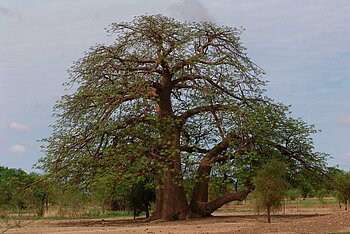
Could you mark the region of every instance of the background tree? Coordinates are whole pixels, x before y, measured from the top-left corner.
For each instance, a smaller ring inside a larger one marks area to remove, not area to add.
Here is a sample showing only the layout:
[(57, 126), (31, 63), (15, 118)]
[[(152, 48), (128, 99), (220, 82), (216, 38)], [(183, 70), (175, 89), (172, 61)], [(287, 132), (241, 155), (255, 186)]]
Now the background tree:
[(141, 212), (145, 212), (146, 214), (146, 218), (148, 218), (150, 214), (149, 210), (151, 203), (155, 201), (155, 190), (153, 184), (154, 183), (150, 183), (149, 177), (141, 177), (137, 181), (130, 186), (127, 193), (126, 192), (125, 197), (127, 201), (127, 205), (129, 209), (133, 211), (134, 217), (138, 216)]
[(292, 201), (298, 200), (299, 199), (301, 195), (301, 191), (298, 189), (292, 189), (288, 190), (286, 194), (287, 194), (288, 199), (290, 199)]
[(341, 202), (344, 203), (345, 209), (346, 211), (347, 209), (347, 205), (350, 201), (350, 172), (341, 172), (334, 176), (334, 187), (336, 191), (337, 194), (336, 195), (337, 199)]
[(286, 165), (280, 162), (275, 159), (273, 159), (265, 165), (259, 170), (254, 178), (253, 183), (255, 187), (254, 196), (258, 206), (267, 210), (267, 222), (270, 223), (271, 221), (271, 212), (272, 208), (280, 206), (281, 202), (284, 198), (286, 194), (288, 188), (287, 183), (285, 179), (286, 171)]
[[(109, 32), (116, 40), (112, 45), (96, 45), (81, 59), (73, 65), (68, 86), (77, 85), (76, 91), (63, 97), (55, 107), (57, 121), (53, 126), (52, 136), (46, 140), (46, 157), (41, 160), (43, 168), (52, 173), (65, 177), (76, 185), (84, 185), (98, 174), (113, 173), (120, 181), (145, 174), (152, 175), (156, 188), (156, 204), (151, 219), (181, 219), (189, 216), (207, 216), (224, 204), (233, 200), (243, 200), (251, 190), (251, 178), (259, 167), (274, 155), (295, 168), (304, 168), (322, 174), (326, 155), (314, 153), (310, 136), (315, 130), (301, 120), (289, 117), (288, 108), (266, 97), (264, 91), (265, 81), (261, 80), (262, 70), (249, 59), (240, 41), (241, 29), (219, 26), (209, 22), (194, 23), (177, 21), (160, 15), (146, 16), (137, 17), (131, 22), (111, 24)], [(235, 189), (212, 200), (208, 196), (210, 176), (215, 175), (226, 175), (218, 173), (221, 167), (231, 168), (231, 179), (237, 181)], [(191, 195), (186, 199), (185, 183)]]
[(329, 192), (326, 188), (322, 187), (324, 188), (319, 188), (316, 192), (315, 190), (315, 195), (319, 200), (323, 207), (324, 207), (325, 203), (325, 199), (326, 197), (329, 193)]
[(4, 167), (0, 167), (0, 208), (11, 211), (16, 210), (20, 214), (22, 210), (34, 210), (37, 216), (43, 216), (46, 208), (48, 204), (48, 200), (51, 195), (47, 186), (47, 182), (43, 180), (43, 177), (35, 173), (27, 173), (20, 169), (16, 169)]
[(103, 174), (105, 175), (98, 176), (94, 181), (89, 184), (88, 188), (90, 193), (90, 197), (93, 203), (99, 205), (103, 214), (107, 211), (111, 211), (124, 210), (126, 209), (126, 199), (125, 195), (127, 192), (127, 187), (125, 182), (121, 184), (121, 181), (118, 181), (115, 175), (109, 175)]
[(7, 209), (11, 209), (16, 210), (19, 212), (27, 207), (29, 203), (28, 193), (24, 189), (33, 181), (27, 173), (20, 169), (15, 169), (4, 167), (0, 167), (0, 191), (1, 189), (0, 197), (1, 205)]
[(29, 202), (30, 206), (35, 210), (37, 216), (41, 217), (48, 211), (49, 203), (54, 196), (52, 189), (52, 185), (42, 176), (35, 173), (30, 173), (29, 175), (31, 179), (31, 183), (26, 186), (27, 187), (22, 190), (22, 196), (24, 195), (23, 191), (25, 191), (28, 195), (30, 201)]

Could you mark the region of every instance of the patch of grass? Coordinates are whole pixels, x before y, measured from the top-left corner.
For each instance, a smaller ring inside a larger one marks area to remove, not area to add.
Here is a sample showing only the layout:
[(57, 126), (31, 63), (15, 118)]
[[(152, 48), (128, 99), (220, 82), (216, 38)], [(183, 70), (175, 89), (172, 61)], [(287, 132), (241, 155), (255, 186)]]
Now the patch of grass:
[(338, 204), (337, 200), (334, 198), (326, 198), (322, 204), (319, 199), (315, 198), (310, 198), (312, 199), (300, 200), (298, 204), (302, 206), (303, 207), (310, 207), (315, 206), (326, 205), (333, 204), (331, 205)]
[(77, 218), (85, 219), (89, 219), (93, 218), (91, 219), (97, 218), (95, 219), (104, 218), (123, 217), (128, 217), (133, 216), (133, 214), (132, 212), (124, 211), (126, 212), (122, 211), (121, 211), (119, 212), (112, 212), (104, 214), (94, 215), (90, 215), (79, 217)]
[(35, 220), (39, 218), (37, 216), (29, 215), (9, 215), (11, 216), (6, 216), (0, 217), (0, 220), (4, 221), (5, 220), (13, 220), (11, 221), (16, 220)]
[(315, 199), (309, 199), (305, 200), (302, 200), (299, 202), (299, 206), (300, 205), (303, 207), (309, 207), (321, 205), (320, 201)]
[[(63, 220), (82, 219), (100, 219), (118, 217), (133, 217), (133, 213), (132, 212), (124, 211), (119, 211), (117, 212), (111, 212), (103, 214), (95, 214), (79, 216), (74, 217), (54, 216), (45, 217), (31, 216), (26, 215), (16, 216), (12, 216), (4, 218), (0, 218), (0, 220)], [(141, 212), (140, 216), (144, 216), (146, 214), (142, 213)]]
[(350, 232), (336, 232), (334, 233), (328, 233), (331, 234), (350, 234)]
[(247, 207), (247, 209), (237, 208), (225, 208), (217, 210), (214, 212), (250, 212), (254, 211), (252, 209), (248, 209)]
[[(62, 217), (58, 216), (48, 217), (40, 217), (39, 219), (57, 220), (61, 220), (80, 219), (101, 219), (105, 218), (122, 217), (132, 217), (133, 215), (133, 213), (131, 212), (125, 211), (120, 211), (116, 212), (112, 212), (103, 214), (94, 214), (81, 216), (73, 217)], [(143, 215), (142, 213), (141, 215)]]

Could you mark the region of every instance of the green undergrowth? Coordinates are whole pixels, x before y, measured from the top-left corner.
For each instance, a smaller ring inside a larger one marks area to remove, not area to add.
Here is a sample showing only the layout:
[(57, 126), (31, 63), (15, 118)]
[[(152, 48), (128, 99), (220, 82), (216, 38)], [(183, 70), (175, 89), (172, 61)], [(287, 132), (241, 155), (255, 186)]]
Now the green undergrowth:
[(331, 234), (350, 234), (350, 232), (335, 232), (333, 233), (328, 233)]
[(299, 204), (304, 207), (320, 206), (325, 205), (333, 205), (338, 204), (337, 200), (334, 198), (328, 198), (330, 199), (325, 199), (322, 203), (320, 200), (316, 199), (310, 199), (302, 200), (297, 204)]
[[(79, 216), (68, 217), (64, 216), (57, 216), (41, 217), (24, 215), (18, 216), (12, 216), (4, 218), (0, 218), (0, 220), (4, 219), (9, 220), (63, 220), (82, 219), (104, 219), (108, 218), (125, 217), (133, 217), (133, 213), (131, 212), (123, 211), (120, 211), (116, 212), (111, 212), (103, 214), (94, 214)], [(144, 215), (146, 214), (142, 213), (138, 216), (141, 217), (146, 216)]]
[(101, 219), (106, 218), (125, 217), (132, 217), (134, 213), (130, 212), (109, 212), (111, 213), (99, 214), (94, 214), (81, 216), (71, 217), (62, 217), (58, 216), (48, 217), (42, 217), (38, 219), (58, 220), (62, 220), (77, 219)]

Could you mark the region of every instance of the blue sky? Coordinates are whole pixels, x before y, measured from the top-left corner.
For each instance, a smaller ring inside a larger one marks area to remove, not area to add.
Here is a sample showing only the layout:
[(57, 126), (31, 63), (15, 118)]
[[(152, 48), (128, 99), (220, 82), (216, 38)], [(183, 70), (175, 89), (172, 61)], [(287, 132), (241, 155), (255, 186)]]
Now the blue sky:
[(211, 20), (221, 25), (236, 27), (242, 26), (246, 29), (242, 37), (243, 44), (248, 48), (248, 54), (252, 60), (266, 71), (265, 79), (270, 81), (267, 87), (269, 96), (276, 100), (292, 106), (293, 116), (300, 117), (323, 131), (314, 136), (316, 151), (326, 152), (334, 156), (329, 165), (339, 164), (342, 169), (350, 170), (350, 16), (350, 1), (346, 0), (197, 0), (113, 0), (0, 0), (0, 165), (32, 171), (32, 166), (42, 155), (39, 140), (50, 135), (49, 125), (55, 120), (51, 117), (53, 105), (65, 92), (61, 84), (68, 79), (67, 69), (92, 45), (111, 41), (104, 29), (112, 22), (129, 21), (135, 16), (143, 14), (162, 14), (189, 21)]

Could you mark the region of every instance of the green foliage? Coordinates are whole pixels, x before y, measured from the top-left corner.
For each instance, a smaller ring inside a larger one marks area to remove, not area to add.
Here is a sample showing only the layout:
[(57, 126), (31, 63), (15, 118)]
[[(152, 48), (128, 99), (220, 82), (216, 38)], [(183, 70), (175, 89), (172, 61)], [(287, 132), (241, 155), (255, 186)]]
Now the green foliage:
[(126, 210), (133, 211), (135, 216), (144, 211), (146, 212), (146, 216), (150, 215), (149, 214), (149, 207), (151, 203), (155, 201), (155, 188), (153, 182), (149, 176), (136, 177), (128, 181), (118, 180), (118, 177), (111, 175), (105, 176), (97, 176), (95, 180), (87, 187), (92, 204), (98, 204), (101, 208), (103, 214), (107, 211), (117, 211)]
[(127, 203), (127, 208), (132, 211), (134, 212), (134, 218), (144, 211), (146, 212), (146, 218), (149, 217), (149, 208), (152, 202), (155, 202), (155, 190), (154, 186), (149, 179), (150, 178), (145, 177), (141, 177), (136, 183), (132, 184), (125, 196)]
[(128, 186), (119, 181), (117, 177), (112, 175), (106, 175), (104, 176), (97, 176), (93, 182), (89, 185), (90, 197), (93, 203), (98, 205), (101, 207), (102, 213), (106, 213), (104, 212), (109, 211), (126, 210), (126, 199), (125, 195), (127, 192)]
[(49, 195), (45, 183), (41, 181), (41, 177), (37, 174), (33, 173), (27, 173), (20, 169), (13, 169), (4, 167), (0, 167), (0, 208), (7, 210), (15, 210), (19, 212), (26, 209), (34, 209), (38, 216), (42, 216), (44, 213), (44, 206), (48, 201), (48, 197)]
[(337, 174), (336, 174), (334, 178), (334, 187), (337, 193), (336, 196), (339, 201), (345, 204), (345, 209), (347, 209), (347, 205), (350, 201), (350, 172), (341, 172)]
[(319, 186), (319, 185), (322, 181), (319, 179), (308, 175), (308, 173), (304, 173), (303, 171), (298, 173), (297, 173), (294, 178), (289, 178), (289, 180), (288, 180), (291, 185), (291, 187), (297, 190), (299, 190), (301, 197), (304, 199), (311, 196), (312, 197), (315, 187)]
[(213, 200), (220, 197), (224, 194), (231, 193), (229, 192), (237, 191), (239, 186), (238, 184), (237, 173), (235, 176), (234, 172), (236, 171), (232, 170), (232, 167), (229, 163), (224, 163), (226, 164), (221, 164), (214, 166), (212, 175), (211, 176), (209, 182), (209, 200)]
[(7, 208), (20, 209), (24, 208), (25, 204), (25, 200), (22, 198), (22, 194), (23, 190), (26, 186), (32, 182), (32, 180), (23, 170), (19, 169), (11, 169), (4, 167), (0, 167), (0, 192), (1, 190), (0, 197), (1, 205), (7, 207)]
[(33, 180), (32, 184), (28, 185), (26, 189), (30, 194), (32, 207), (35, 209), (36, 214), (40, 217), (44, 215), (46, 209), (47, 210), (48, 209), (49, 201), (54, 195), (53, 196), (52, 190), (49, 184), (45, 179), (45, 178), (34, 173), (29, 174), (33, 179)]
[(286, 194), (288, 199), (292, 200), (292, 201), (296, 200), (301, 197), (302, 194), (300, 190), (298, 189), (291, 189), (289, 190), (288, 190)]
[(257, 205), (262, 208), (266, 209), (268, 214), (268, 222), (270, 222), (270, 213), (272, 208), (280, 206), (283, 198), (285, 197), (287, 189), (287, 184), (284, 178), (286, 173), (286, 165), (274, 159), (269, 162), (265, 164), (263, 168), (259, 170), (253, 180), (253, 183), (255, 187), (254, 193)]
[(329, 191), (325, 188), (322, 188), (318, 190), (315, 192), (315, 195), (323, 205), (324, 202), (324, 198), (328, 195)]
[(211, 177), (209, 185), (209, 196), (210, 200), (213, 200), (217, 198), (222, 196), (224, 194), (234, 191), (233, 181), (230, 180), (226, 178), (216, 177), (212, 176), (214, 177)]

